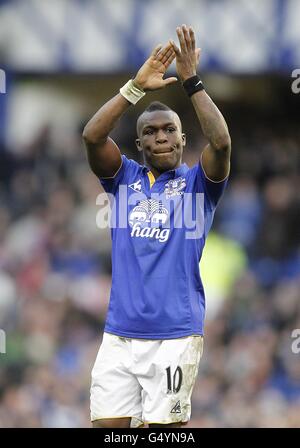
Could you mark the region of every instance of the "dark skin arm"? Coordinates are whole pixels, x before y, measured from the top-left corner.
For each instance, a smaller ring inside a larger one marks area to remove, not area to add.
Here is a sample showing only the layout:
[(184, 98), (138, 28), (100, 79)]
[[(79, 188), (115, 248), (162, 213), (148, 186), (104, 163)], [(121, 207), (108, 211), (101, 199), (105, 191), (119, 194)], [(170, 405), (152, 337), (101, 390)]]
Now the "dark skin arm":
[[(117, 145), (109, 136), (112, 130), (116, 127), (119, 120), (132, 104), (119, 93), (101, 107), (86, 125), (83, 132), (83, 137), (87, 151), (88, 159), (92, 171), (99, 177), (114, 177), (121, 165), (121, 154)], [(151, 91), (159, 89), (177, 81), (177, 78), (173, 77), (162, 79), (167, 69), (176, 56), (170, 43), (163, 48), (160, 44), (154, 49), (150, 56), (139, 70), (133, 81), (136, 86), (145, 91)]]
[[(201, 126), (204, 135), (207, 139), (209, 143), (204, 149), (202, 155), (202, 163), (205, 173), (209, 179), (217, 182), (222, 180), (228, 175), (230, 167), (231, 141), (227, 125), (223, 116), (208, 94), (203, 90), (192, 95), (191, 100)], [(200, 57), (200, 48), (196, 49), (194, 32), (192, 28), (184, 25), (176, 29), (180, 45), (180, 50), (177, 46), (174, 41), (170, 41), (176, 54), (176, 66), (178, 75), (182, 82), (191, 77), (197, 75), (197, 68)]]

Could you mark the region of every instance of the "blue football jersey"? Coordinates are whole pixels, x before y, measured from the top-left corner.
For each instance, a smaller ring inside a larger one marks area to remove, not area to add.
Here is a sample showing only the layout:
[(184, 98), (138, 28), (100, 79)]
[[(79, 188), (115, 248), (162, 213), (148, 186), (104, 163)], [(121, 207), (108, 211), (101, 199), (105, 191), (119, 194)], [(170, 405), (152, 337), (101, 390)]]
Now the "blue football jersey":
[(108, 311), (104, 331), (128, 338), (165, 339), (178, 338), (190, 335), (203, 335), (205, 308), (205, 297), (199, 269), (199, 263), (207, 235), (212, 223), (215, 209), (227, 183), (227, 179), (221, 182), (213, 182), (206, 177), (200, 162), (190, 169), (186, 164), (182, 164), (179, 168), (162, 173), (156, 180), (147, 167), (127, 158), (123, 154), (121, 167), (114, 178), (100, 178), (101, 184), (109, 196), (111, 204), (112, 270), (112, 285)]

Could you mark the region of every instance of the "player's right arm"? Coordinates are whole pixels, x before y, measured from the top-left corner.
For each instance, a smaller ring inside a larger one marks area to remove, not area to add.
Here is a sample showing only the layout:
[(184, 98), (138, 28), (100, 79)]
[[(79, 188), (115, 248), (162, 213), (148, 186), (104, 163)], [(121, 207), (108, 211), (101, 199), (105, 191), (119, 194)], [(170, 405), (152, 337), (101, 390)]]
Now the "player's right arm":
[[(116, 126), (121, 117), (132, 104), (119, 93), (101, 107), (86, 125), (83, 132), (83, 137), (87, 151), (88, 159), (92, 171), (99, 177), (114, 177), (120, 168), (122, 161), (120, 150), (117, 145), (109, 136), (111, 132)], [(175, 57), (174, 51), (171, 45), (169, 44), (163, 48), (160, 44), (153, 50), (150, 56), (142, 66), (133, 80), (135, 86), (142, 91), (158, 90), (178, 80), (174, 77), (163, 79), (165, 72)]]
[(115, 127), (119, 119), (130, 106), (132, 104), (119, 93), (102, 106), (85, 126), (83, 133), (83, 137), (87, 151), (88, 160), (92, 171), (99, 177), (112, 177), (116, 174), (120, 167), (122, 162), (120, 150), (114, 141), (108, 136)]

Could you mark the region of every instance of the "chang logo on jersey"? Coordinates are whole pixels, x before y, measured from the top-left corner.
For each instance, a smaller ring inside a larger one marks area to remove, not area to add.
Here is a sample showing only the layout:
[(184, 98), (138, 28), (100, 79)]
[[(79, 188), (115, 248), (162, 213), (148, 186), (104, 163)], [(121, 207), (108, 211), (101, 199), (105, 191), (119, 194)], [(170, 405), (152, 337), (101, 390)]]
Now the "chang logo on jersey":
[(168, 240), (170, 232), (170, 228), (163, 228), (159, 227), (166, 224), (169, 217), (169, 213), (167, 209), (163, 207), (161, 201), (153, 199), (147, 199), (139, 202), (139, 204), (133, 208), (129, 214), (129, 223), (132, 228), (131, 233), (131, 237), (150, 238), (155, 238), (160, 242), (164, 242)]
[(168, 199), (173, 196), (175, 196), (182, 195), (186, 186), (185, 178), (179, 177), (180, 178), (169, 180), (165, 185), (165, 189), (166, 199)]

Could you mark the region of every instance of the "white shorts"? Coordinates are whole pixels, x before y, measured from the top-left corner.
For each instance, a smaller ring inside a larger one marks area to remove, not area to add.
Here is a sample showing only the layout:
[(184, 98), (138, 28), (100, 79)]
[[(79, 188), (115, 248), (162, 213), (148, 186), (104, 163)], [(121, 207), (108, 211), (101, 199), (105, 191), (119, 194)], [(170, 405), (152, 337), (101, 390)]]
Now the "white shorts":
[(176, 339), (162, 340), (131, 339), (105, 333), (92, 372), (91, 397), (91, 420), (131, 417), (131, 427), (152, 423), (167, 424), (178, 422), (186, 422), (190, 419), (191, 411), (191, 397), (193, 388), (198, 372), (199, 362), (203, 352), (203, 336), (190, 336)]

